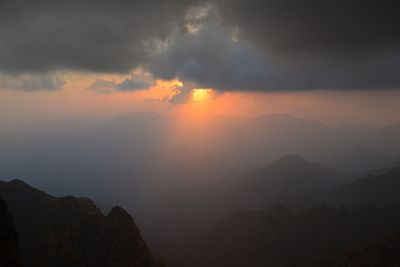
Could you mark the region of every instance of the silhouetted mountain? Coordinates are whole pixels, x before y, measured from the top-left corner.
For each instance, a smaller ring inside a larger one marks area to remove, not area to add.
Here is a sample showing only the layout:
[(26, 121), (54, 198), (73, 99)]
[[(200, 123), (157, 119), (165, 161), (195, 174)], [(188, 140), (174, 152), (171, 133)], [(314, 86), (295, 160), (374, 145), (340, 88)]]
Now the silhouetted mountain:
[(398, 156), (397, 158), (396, 156), (396, 160), (395, 158), (391, 164), (391, 166), (396, 167), (400, 167), (400, 156)]
[(282, 203), (293, 209), (300, 210), (305, 209), (324, 203), (338, 207), (342, 206), (349, 207), (354, 207), (370, 205), (374, 205), (380, 207), (385, 207), (400, 206), (400, 197), (398, 193), (398, 188), (400, 188), (400, 167), (396, 168), (376, 170), (370, 172), (363, 177), (351, 182), (342, 184), (336, 188), (327, 192), (302, 193), (290, 195), (285, 199), (280, 200)]
[[(372, 207), (359, 208), (354, 210), (336, 209), (324, 205), (296, 214), (285, 211), (282, 217), (265, 210), (252, 211), (236, 213), (229, 216), (217, 223), (190, 246), (186, 248), (186, 255), (182, 258), (192, 266), (277, 266), (281, 267), (340, 266), (339, 259), (344, 258), (349, 251), (362, 247), (371, 246), (378, 243), (383, 238), (394, 235), (400, 228), (400, 209), (380, 209)], [(389, 265), (373, 265), (377, 266), (391, 266)]]
[(351, 183), (341, 185), (339, 188), (328, 194), (323, 197), (324, 201), (336, 205), (356, 206), (365, 205), (390, 206), (400, 206), (400, 195), (398, 190), (400, 187), (400, 167), (388, 170), (382, 173), (375, 174), (371, 174), (366, 177)]
[(15, 229), (14, 223), (9, 212), (8, 211), (6, 203), (0, 198), (0, 266), (9, 267), (16, 267), (21, 266), (21, 263), (18, 246), (18, 237), (17, 233)]
[[(246, 175), (246, 183), (253, 183), (255, 187), (262, 189), (264, 194), (274, 195), (289, 195), (296, 192), (311, 191), (325, 191), (334, 187), (345, 180), (343, 175), (331, 168), (315, 163), (310, 162), (299, 156), (293, 155), (289, 155), (277, 160), (266, 167), (250, 174)], [(267, 192), (264, 190), (269, 190), (272, 192)]]
[(329, 165), (337, 169), (342, 171), (353, 172), (364, 172), (372, 170), (386, 168), (391, 166), (393, 159), (377, 152), (371, 149), (364, 147), (355, 147), (338, 154), (330, 160)]
[(91, 266), (95, 267), (104, 266), (122, 267), (131, 266), (155, 266), (155, 263), (135, 224), (129, 214), (123, 209), (119, 207), (114, 207), (107, 216), (104, 216), (91, 200), (83, 198), (68, 197), (56, 198), (34, 188), (19, 180), (14, 180), (10, 182), (0, 182), (0, 196), (8, 203), (10, 212), (15, 222), (19, 237), (19, 242), (22, 260), (29, 266), (47, 266), (68, 267)]
[[(139, 214), (144, 224), (152, 233), (148, 235), (151, 245), (158, 250), (171, 250), (174, 246), (170, 244), (176, 242), (183, 242), (214, 222), (235, 211), (262, 208), (268, 203), (276, 203), (290, 195), (302, 192), (316, 192), (327, 191), (337, 187), (343, 179), (342, 175), (334, 170), (316, 163), (312, 163), (299, 156), (286, 156), (276, 161), (264, 168), (242, 176), (212, 184), (205, 185), (168, 194), (148, 204)], [(160, 244), (160, 237), (165, 237), (165, 246)], [(158, 239), (152, 242), (151, 234)]]

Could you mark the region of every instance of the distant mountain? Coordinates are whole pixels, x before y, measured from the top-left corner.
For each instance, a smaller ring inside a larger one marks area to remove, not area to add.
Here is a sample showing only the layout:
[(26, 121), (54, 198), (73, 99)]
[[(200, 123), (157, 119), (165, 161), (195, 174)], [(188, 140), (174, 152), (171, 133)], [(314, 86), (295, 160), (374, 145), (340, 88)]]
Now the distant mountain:
[(395, 158), (392, 163), (391, 166), (396, 167), (400, 167), (400, 156), (399, 156)]
[[(241, 180), (242, 183), (253, 184), (255, 189), (263, 189), (259, 194), (274, 196), (290, 195), (296, 192), (311, 191), (325, 191), (330, 189), (345, 181), (345, 176), (333, 169), (320, 164), (311, 162), (297, 155), (287, 155), (275, 161), (266, 167), (246, 175)], [(265, 190), (269, 190), (271, 192), (266, 192)]]
[[(172, 190), (197, 185), (201, 182), (211, 182), (223, 177), (232, 177), (239, 173), (244, 173), (261, 167), (284, 155), (299, 154), (317, 162), (328, 162), (334, 155), (338, 155), (352, 147), (366, 147), (379, 154), (393, 157), (400, 154), (400, 124), (395, 124), (385, 127), (333, 127), (317, 121), (304, 119), (287, 114), (268, 114), (255, 118), (243, 118), (224, 116), (208, 116), (206, 121), (201, 122), (181, 116), (173, 117), (165, 117), (152, 113), (133, 113), (122, 116), (106, 117), (81, 116), (17, 125), (2, 126), (0, 130), (0, 178), (18, 177), (56, 196), (69, 195), (82, 195), (104, 203), (117, 203), (132, 209), (139, 203), (145, 202)], [(361, 157), (358, 161), (363, 168), (371, 165)]]
[(372, 171), (360, 178), (352, 182), (344, 183), (337, 187), (327, 192), (301, 193), (292, 195), (280, 201), (282, 203), (291, 208), (297, 210), (303, 210), (324, 203), (332, 206), (339, 207), (343, 206), (345, 207), (352, 208), (360, 206), (373, 205), (379, 207), (391, 207), (400, 206), (400, 196), (397, 189), (400, 188), (400, 167), (395, 168)]
[(343, 206), (351, 208), (362, 206), (374, 205), (380, 207), (400, 206), (400, 195), (397, 190), (400, 186), (400, 168), (396, 168), (372, 172), (365, 177), (352, 182), (344, 183), (345, 177), (340, 173), (332, 169), (319, 164), (310, 162), (298, 156), (285, 156), (266, 167), (239, 177), (172, 193), (150, 203), (139, 215), (149, 231), (145, 232), (152, 247), (161, 252), (173, 258), (177, 256), (177, 252), (188, 240), (192, 240), (199, 232), (203, 231), (213, 223), (233, 212), (260, 209), (266, 205), (280, 202), (294, 209), (301, 210), (326, 203), (332, 206), (339, 207)]
[[(151, 245), (159, 250), (172, 249), (171, 242), (181, 242), (204, 229), (217, 220), (222, 218), (232, 212), (265, 207), (269, 203), (276, 203), (290, 195), (302, 192), (321, 192), (331, 190), (339, 185), (344, 179), (343, 175), (332, 169), (319, 164), (310, 162), (299, 156), (286, 156), (259, 170), (231, 179), (221, 181), (217, 183), (200, 186), (189, 189), (173, 192), (149, 203), (141, 210), (136, 212), (151, 233), (147, 236), (155, 235), (158, 239), (152, 243), (149, 237)], [(165, 247), (159, 240), (165, 236)]]
[(18, 237), (17, 233), (15, 229), (14, 223), (8, 210), (6, 203), (0, 198), (0, 266), (9, 267), (17, 267), (21, 266), (21, 261), (19, 253), (18, 242)]
[(393, 168), (383, 172), (384, 173), (371, 174), (366, 177), (351, 183), (341, 185), (341, 186), (332, 192), (323, 196), (324, 201), (333, 205), (359, 206), (362, 205), (375, 205), (383, 207), (386, 206), (400, 206), (400, 196), (399, 192), (400, 184), (400, 167), (396, 168)]
[[(336, 209), (326, 206), (320, 206), (300, 213), (293, 213), (280, 207), (278, 213), (265, 210), (243, 212), (232, 214), (219, 222), (186, 247), (186, 253), (183, 257), (183, 261), (188, 263), (192, 266), (215, 266), (224, 267), (245, 266), (249, 267), (256, 266), (303, 267), (317, 266), (344, 267), (342, 258), (346, 258), (349, 252), (358, 248), (372, 246), (379, 243), (382, 239), (388, 236), (394, 236), (400, 228), (400, 209), (380, 209), (372, 207), (359, 208), (354, 210)], [(372, 265), (376, 266), (387, 267), (393, 265)], [(369, 265), (349, 265), (353, 266), (371, 266)]]
[(354, 147), (335, 156), (329, 161), (329, 165), (337, 169), (342, 171), (353, 172), (364, 172), (379, 169), (391, 167), (393, 159), (389, 157), (379, 153), (369, 148), (365, 147)]
[(86, 267), (91, 266), (95, 267), (102, 266), (124, 267), (131, 266), (152, 266), (156, 265), (133, 220), (125, 210), (119, 207), (114, 207), (107, 216), (104, 216), (91, 200), (83, 198), (67, 197), (59, 198), (53, 197), (26, 184), (18, 179), (10, 182), (0, 182), (0, 196), (8, 203), (10, 212), (14, 220), (19, 236), (19, 242), (22, 260), (29, 266)]

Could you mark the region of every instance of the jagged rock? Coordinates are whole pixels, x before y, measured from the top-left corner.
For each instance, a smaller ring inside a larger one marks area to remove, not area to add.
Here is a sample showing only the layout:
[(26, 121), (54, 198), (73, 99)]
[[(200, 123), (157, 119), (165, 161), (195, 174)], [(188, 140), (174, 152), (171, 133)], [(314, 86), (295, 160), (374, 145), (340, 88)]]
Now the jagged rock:
[(19, 254), (17, 237), (17, 233), (14, 226), (14, 223), (9, 212), (8, 211), (6, 203), (0, 198), (0, 266), (17, 267), (21, 266), (20, 258)]
[(29, 266), (86, 267), (115, 267), (152, 266), (156, 265), (131, 216), (123, 209), (119, 207), (114, 208), (105, 217), (90, 199), (70, 197), (56, 198), (34, 188), (18, 180), (8, 182), (0, 182), (0, 194), (9, 204), (9, 209), (15, 221), (20, 237), (21, 256), (25, 262), (29, 262)]

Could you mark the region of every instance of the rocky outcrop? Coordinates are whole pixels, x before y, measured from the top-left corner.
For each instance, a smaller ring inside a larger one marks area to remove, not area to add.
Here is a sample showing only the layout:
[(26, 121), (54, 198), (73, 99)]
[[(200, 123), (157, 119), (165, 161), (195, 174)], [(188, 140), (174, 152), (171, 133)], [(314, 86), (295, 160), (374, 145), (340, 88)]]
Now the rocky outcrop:
[(70, 197), (56, 198), (34, 188), (17, 179), (13, 181), (0, 183), (0, 194), (9, 204), (10, 211), (15, 221), (16, 227), (20, 237), (21, 256), (25, 262), (29, 262), (29, 266), (86, 267), (108, 267), (155, 266), (155, 263), (132, 218), (125, 210), (119, 207), (115, 207), (105, 217), (90, 199)]
[(14, 223), (8, 211), (6, 203), (0, 198), (0, 266), (17, 267), (21, 266), (17, 238), (17, 233), (14, 226)]

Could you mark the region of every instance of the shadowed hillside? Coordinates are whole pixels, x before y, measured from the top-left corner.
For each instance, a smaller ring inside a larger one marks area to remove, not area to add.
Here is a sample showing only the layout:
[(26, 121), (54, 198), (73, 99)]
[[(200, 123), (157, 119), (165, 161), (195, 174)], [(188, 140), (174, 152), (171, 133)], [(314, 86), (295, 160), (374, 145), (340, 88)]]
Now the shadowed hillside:
[(377, 245), (359, 249), (349, 251), (339, 258), (336, 264), (345, 267), (364, 267), (387, 266), (392, 266), (390, 267), (400, 266), (400, 233), (397, 233), (386, 240)]
[[(288, 267), (331, 266), (340, 267), (350, 259), (351, 251), (378, 244), (382, 240), (393, 235), (400, 230), (400, 209), (379, 209), (372, 207), (359, 208), (351, 210), (343, 209), (335, 209), (324, 205), (299, 213), (291, 213), (283, 207), (279, 207), (277, 212), (271, 212), (271, 208), (264, 210), (235, 213), (217, 223), (197, 240), (187, 247), (184, 259), (191, 266), (271, 266)], [(370, 257), (374, 257), (373, 254), (363, 257), (362, 252), (358, 252), (359, 258), (364, 260)], [(348, 265), (352, 266), (392, 266), (390, 265)], [(383, 254), (393, 253), (388, 249), (384, 249)], [(277, 210), (276, 206), (272, 211)]]
[(344, 175), (332, 169), (319, 164), (310, 162), (299, 156), (286, 156), (259, 170), (237, 177), (210, 184), (170, 193), (145, 205), (143, 209), (137, 212), (145, 226), (150, 230), (150, 234), (146, 236), (152, 246), (159, 250), (165, 250), (169, 251), (174, 248), (175, 243), (183, 242), (207, 227), (212, 223), (235, 211), (266, 207), (267, 203), (273, 204), (293, 194), (307, 192), (325, 192), (337, 187), (345, 179)]
[(21, 263), (18, 246), (18, 237), (17, 233), (15, 229), (14, 223), (8, 210), (7, 205), (1, 198), (0, 201), (0, 266), (9, 267), (20, 267)]
[(353, 182), (343, 184), (331, 191), (322, 193), (307, 194), (301, 193), (283, 200), (284, 203), (293, 208), (300, 209), (308, 208), (323, 203), (327, 203), (331, 205), (339, 207), (340, 206), (353, 207), (369, 205), (375, 205), (379, 207), (400, 206), (400, 196), (398, 190), (400, 187), (400, 167), (373, 172)]
[(390, 169), (382, 173), (375, 174), (371, 174), (364, 178), (348, 184), (344, 184), (327, 196), (325, 196), (326, 201), (333, 204), (338, 205), (356, 206), (373, 204), (379, 206), (400, 206), (400, 195), (398, 190), (400, 187), (400, 167), (396, 168)]
[(129, 214), (123, 209), (115, 206), (108, 215), (104, 216), (91, 200), (83, 198), (68, 197), (56, 198), (34, 188), (17, 179), (10, 182), (0, 182), (0, 196), (8, 203), (10, 212), (15, 222), (18, 233), (22, 260), (29, 266), (85, 267), (90, 266), (96, 267), (103, 266), (115, 267), (140, 266), (152, 266), (156, 265), (134, 222)]

